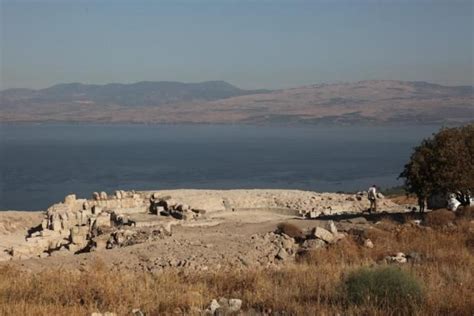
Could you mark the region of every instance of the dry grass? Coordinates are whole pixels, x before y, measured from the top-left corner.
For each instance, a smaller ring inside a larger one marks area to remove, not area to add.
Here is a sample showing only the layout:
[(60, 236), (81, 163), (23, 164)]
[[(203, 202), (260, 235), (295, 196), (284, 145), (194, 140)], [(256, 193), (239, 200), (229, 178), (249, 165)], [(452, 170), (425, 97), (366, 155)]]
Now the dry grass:
[(436, 210), (428, 213), (425, 215), (424, 222), (427, 226), (436, 227), (441, 227), (453, 222), (456, 218), (456, 214), (452, 211), (445, 209), (439, 209), (441, 210)]
[(467, 206), (465, 207), (459, 207), (456, 213), (457, 218), (465, 219), (469, 219), (470, 220), (474, 219), (474, 206)]
[(372, 249), (364, 248), (354, 239), (349, 237), (326, 249), (320, 249), (279, 270), (266, 269), (236, 270), (185, 274), (171, 270), (158, 275), (130, 272), (109, 272), (106, 265), (97, 261), (92, 269), (82, 272), (74, 272), (59, 270), (45, 271), (37, 274), (23, 273), (11, 266), (0, 267), (0, 315), (87, 315), (95, 311), (113, 311), (121, 315), (129, 315), (132, 308), (140, 308), (149, 315), (191, 314), (197, 309), (205, 309), (211, 299), (221, 297), (242, 298), (245, 310), (252, 308), (259, 312), (283, 311), (291, 315), (393, 315), (401, 313), (395, 309), (369, 305), (353, 305), (341, 292), (342, 283), (350, 273), (362, 267), (381, 266), (380, 260), (389, 254), (396, 252), (418, 252), (422, 261), (404, 264), (401, 268), (412, 274), (421, 282), (425, 295), (421, 304), (415, 309), (415, 313), (421, 315), (471, 315), (474, 310), (474, 232), (472, 224), (467, 220), (458, 220), (456, 227), (444, 228), (418, 227), (413, 225), (385, 222), (368, 231), (367, 235), (375, 245)]

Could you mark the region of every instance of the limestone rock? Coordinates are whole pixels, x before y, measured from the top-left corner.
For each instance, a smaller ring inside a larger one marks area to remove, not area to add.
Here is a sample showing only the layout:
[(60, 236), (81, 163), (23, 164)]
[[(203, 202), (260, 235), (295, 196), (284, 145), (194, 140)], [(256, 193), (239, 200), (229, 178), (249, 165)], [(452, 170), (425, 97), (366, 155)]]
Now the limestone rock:
[(219, 303), (218, 303), (216, 299), (213, 299), (210, 304), (208, 308), (208, 309), (211, 313), (213, 315), (217, 309), (221, 307)]
[(234, 299), (229, 299), (228, 303), (229, 305), (229, 312), (234, 313), (235, 313), (239, 312), (242, 306), (242, 300), (233, 298)]
[(285, 260), (290, 256), (286, 251), (284, 248), (280, 248), (276, 256), (277, 259), (281, 260)]
[(401, 263), (402, 264), (407, 262), (407, 258), (405, 254), (401, 252), (398, 253), (392, 256), (388, 256), (385, 258), (387, 262), (397, 263)]
[(364, 242), (364, 247), (372, 249), (370, 248), (374, 248), (374, 246), (373, 242), (369, 239), (365, 239)]
[(325, 247), (326, 245), (326, 244), (323, 240), (319, 239), (309, 239), (305, 240), (301, 246), (303, 246), (301, 247), (308, 250), (312, 250)]
[(146, 315), (138, 308), (136, 308), (132, 310), (132, 315), (135, 316), (142, 316)]
[(93, 193), (92, 197), (94, 201), (96, 201), (100, 200), (100, 194), (97, 192), (93, 192)]
[(329, 222), (328, 220), (327, 226), (327, 230), (328, 230), (334, 235), (335, 235), (339, 232), (338, 231), (334, 222), (335, 221), (330, 220)]
[(74, 194), (70, 194), (65, 197), (64, 204), (69, 205), (74, 204), (74, 203), (76, 200), (76, 195)]
[(100, 213), (95, 220), (93, 226), (96, 227), (110, 227), (111, 225), (111, 218), (110, 214), (106, 213)]
[(333, 234), (329, 231), (323, 228), (319, 227), (315, 227), (315, 228), (312, 233), (313, 236), (326, 242), (331, 243), (335, 238)]

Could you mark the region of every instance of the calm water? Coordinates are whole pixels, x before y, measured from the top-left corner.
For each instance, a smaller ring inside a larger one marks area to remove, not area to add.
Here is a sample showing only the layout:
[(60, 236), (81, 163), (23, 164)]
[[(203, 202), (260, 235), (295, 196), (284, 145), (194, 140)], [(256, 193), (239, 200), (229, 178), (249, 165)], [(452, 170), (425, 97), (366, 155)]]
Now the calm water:
[(93, 191), (112, 191), (119, 189), (212, 188), (290, 188), (323, 191), (347, 191), (363, 189), (374, 183), (386, 188), (399, 184), (397, 178), (413, 147), (423, 138), (435, 131), (436, 127), (311, 127), (307, 128), (195, 125), (138, 126), (134, 125), (109, 126), (91, 125), (0, 125), (0, 209), (41, 210), (72, 192), (77, 193), (81, 197), (89, 197)]

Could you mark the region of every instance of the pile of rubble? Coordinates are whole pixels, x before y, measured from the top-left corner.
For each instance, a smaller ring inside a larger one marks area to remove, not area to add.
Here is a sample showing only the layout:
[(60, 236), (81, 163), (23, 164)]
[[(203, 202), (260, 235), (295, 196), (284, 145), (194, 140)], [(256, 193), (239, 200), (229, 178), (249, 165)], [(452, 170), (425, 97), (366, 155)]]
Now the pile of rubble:
[[(171, 235), (171, 227), (185, 221), (195, 221), (217, 217), (224, 212), (233, 212), (240, 213), (263, 210), (289, 216), (313, 218), (323, 215), (348, 214), (364, 212), (369, 206), (364, 192), (353, 194), (322, 193), (294, 190), (199, 190), (125, 191), (119, 190), (109, 196), (106, 192), (94, 192), (91, 199), (79, 199), (73, 194), (66, 196), (64, 202), (55, 204), (48, 208), (40, 225), (30, 229), (25, 243), (13, 247), (9, 252), (13, 258), (45, 257), (51, 255), (86, 252), (127, 246), (154, 240)], [(306, 246), (319, 244), (321, 240), (327, 243), (338, 238), (330, 227), (327, 229), (315, 228), (314, 238), (306, 238)], [(379, 207), (389, 211), (400, 211), (400, 207), (380, 196)], [(287, 257), (289, 249), (278, 249), (273, 257)], [(275, 238), (269, 235), (265, 238)]]
[(297, 255), (302, 255), (308, 252), (319, 248), (323, 248), (340, 240), (346, 237), (346, 235), (338, 231), (333, 221), (328, 221), (325, 228), (318, 226), (312, 228), (307, 231), (301, 231), (301, 233), (296, 236), (289, 236), (279, 228), (275, 232), (271, 232), (261, 235), (254, 235), (250, 237), (254, 242), (256, 250), (257, 249), (267, 254), (258, 259), (260, 264), (271, 263), (295, 259)]
[[(99, 193), (95, 192), (92, 199), (77, 199), (74, 194), (66, 196), (64, 202), (52, 205), (45, 213), (42, 223), (37, 227), (32, 228), (24, 244), (13, 247), (10, 253), (14, 258), (46, 257), (58, 251), (62, 253), (77, 253), (126, 246), (153, 240), (171, 235), (171, 226), (179, 220), (190, 218), (196, 218), (202, 215), (203, 211), (193, 211), (187, 206), (173, 201), (167, 197), (161, 198), (156, 194), (150, 195), (134, 192), (116, 191), (114, 196), (109, 196), (104, 192)], [(153, 214), (167, 216), (157, 218)]]

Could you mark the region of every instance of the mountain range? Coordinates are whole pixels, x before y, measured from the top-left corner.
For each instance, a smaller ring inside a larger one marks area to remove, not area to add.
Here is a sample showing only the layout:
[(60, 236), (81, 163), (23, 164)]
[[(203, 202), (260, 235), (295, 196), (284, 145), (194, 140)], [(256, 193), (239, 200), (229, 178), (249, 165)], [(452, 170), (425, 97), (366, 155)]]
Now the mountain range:
[(0, 122), (81, 122), (124, 123), (195, 123), (304, 124), (429, 124), (462, 123), (474, 120), (474, 86), (445, 86), (424, 82), (419, 82), (384, 80), (373, 80), (345, 83), (322, 84), (275, 90), (244, 90), (223, 81), (210, 81), (198, 83), (164, 82), (141, 82), (130, 84), (117, 84), (95, 85), (76, 83), (60, 84), (44, 89), (8, 89), (0, 92)]

